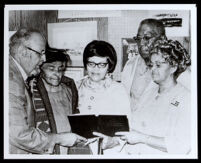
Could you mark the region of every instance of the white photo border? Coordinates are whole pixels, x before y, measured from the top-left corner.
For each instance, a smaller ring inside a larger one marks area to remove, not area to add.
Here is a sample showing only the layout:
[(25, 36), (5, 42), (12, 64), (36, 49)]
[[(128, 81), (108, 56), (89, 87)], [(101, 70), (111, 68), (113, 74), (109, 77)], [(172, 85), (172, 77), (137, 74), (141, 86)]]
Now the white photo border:
[(4, 91), (4, 159), (148, 159), (152, 158), (165, 159), (170, 158), (179, 159), (183, 158), (188, 159), (194, 159), (198, 158), (198, 140), (197, 107), (197, 11), (196, 4), (156, 4), (152, 5), (150, 4), (136, 5), (134, 4), (110, 5), (57, 5), (5, 5), (4, 12), (4, 90), (9, 90), (8, 70), (9, 40), (9, 11), (12, 10), (151, 10), (189, 10), (191, 15), (190, 23), (191, 25), (191, 50), (192, 54), (191, 57), (192, 61), (192, 65), (191, 72), (192, 70), (191, 81), (191, 104), (192, 112), (191, 116), (192, 122), (191, 124), (192, 128), (192, 152), (188, 155), (164, 155), (166, 156), (158, 155), (129, 155), (125, 156), (117, 155), (112, 155), (108, 156), (100, 155), (95, 156), (95, 155), (51, 155), (21, 155), (9, 154), (8, 150), (9, 146), (9, 136), (8, 132), (9, 127), (8, 110), (9, 104), (8, 100), (9, 98), (8, 91)]

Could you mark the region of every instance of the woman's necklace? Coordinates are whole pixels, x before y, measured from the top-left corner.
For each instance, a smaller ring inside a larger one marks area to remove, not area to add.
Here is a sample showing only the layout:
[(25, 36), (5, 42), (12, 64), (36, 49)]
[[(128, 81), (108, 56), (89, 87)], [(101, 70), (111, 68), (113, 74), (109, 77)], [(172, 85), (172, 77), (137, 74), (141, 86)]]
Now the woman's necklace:
[(99, 91), (103, 91), (109, 87), (110, 87), (112, 81), (110, 77), (104, 77), (106, 78), (98, 82), (95, 82), (91, 81), (91, 80), (88, 76), (84, 82), (84, 86), (89, 89), (95, 92)]

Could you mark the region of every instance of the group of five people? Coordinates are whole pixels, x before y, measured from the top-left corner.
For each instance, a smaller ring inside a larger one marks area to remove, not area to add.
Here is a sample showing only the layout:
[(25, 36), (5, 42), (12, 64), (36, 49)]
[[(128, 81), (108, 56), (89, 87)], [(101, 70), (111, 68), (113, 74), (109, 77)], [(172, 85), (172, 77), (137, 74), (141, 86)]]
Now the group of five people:
[[(134, 55), (126, 64), (123, 70), (121, 83), (115, 81), (111, 79), (110, 75), (115, 69), (117, 62), (117, 55), (113, 46), (108, 42), (97, 40), (90, 42), (85, 48), (83, 54), (83, 61), (87, 76), (75, 83), (72, 79), (64, 76), (64, 72), (70, 59), (62, 50), (52, 48), (48, 46), (44, 38), (38, 31), (32, 30), (21, 29), (14, 34), (10, 40), (9, 79), (9, 149), (10, 154), (43, 153), (66, 154), (96, 154), (96, 144), (92, 143), (87, 146), (76, 146), (81, 142), (87, 142), (87, 139), (71, 132), (71, 128), (67, 116), (74, 113), (95, 114), (118, 114), (127, 115), (129, 123), (130, 132), (119, 132), (113, 137), (108, 136), (101, 133), (94, 133), (94, 135), (103, 138), (102, 147), (104, 154), (120, 153), (119, 148), (123, 141), (127, 143), (121, 153), (126, 154), (151, 154), (155, 153), (164, 154), (173, 153), (186, 154), (190, 152), (190, 91), (181, 84), (176, 81), (179, 76), (191, 63), (189, 54), (178, 41), (168, 40), (165, 34), (165, 29), (161, 21), (154, 19), (146, 19), (141, 22), (139, 27), (137, 36), (134, 38), (138, 46), (139, 54)], [(34, 78), (28, 76), (34, 75)]]

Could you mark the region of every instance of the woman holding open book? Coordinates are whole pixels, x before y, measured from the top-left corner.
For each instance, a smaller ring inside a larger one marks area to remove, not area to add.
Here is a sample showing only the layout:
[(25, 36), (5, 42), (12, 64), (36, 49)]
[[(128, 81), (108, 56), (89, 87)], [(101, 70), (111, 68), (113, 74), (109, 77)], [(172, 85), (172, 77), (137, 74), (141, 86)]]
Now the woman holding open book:
[(104, 41), (94, 40), (87, 45), (84, 50), (83, 59), (84, 66), (86, 71), (88, 75), (81, 80), (77, 82), (77, 85), (79, 97), (78, 108), (81, 114), (95, 114), (97, 115), (102, 114), (106, 114), (130, 115), (130, 105), (129, 98), (123, 85), (122, 84), (112, 80), (110, 74), (114, 71), (117, 61), (117, 57), (116, 52), (112, 45)]

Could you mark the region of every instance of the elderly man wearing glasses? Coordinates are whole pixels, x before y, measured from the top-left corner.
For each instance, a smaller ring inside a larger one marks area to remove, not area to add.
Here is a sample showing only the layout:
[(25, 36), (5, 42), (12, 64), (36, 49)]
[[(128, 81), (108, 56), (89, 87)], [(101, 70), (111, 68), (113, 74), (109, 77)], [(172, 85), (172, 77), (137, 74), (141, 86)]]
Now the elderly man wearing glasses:
[(34, 112), (33, 104), (31, 98), (31, 94), (28, 87), (30, 87), (26, 83), (26, 79), (33, 73), (38, 74), (40, 66), (45, 59), (43, 56), (45, 50), (46, 42), (44, 38), (38, 31), (30, 29), (20, 29), (10, 38), (9, 73), (9, 154), (30, 154), (28, 153), (46, 154), (53, 153), (54, 146), (57, 144), (63, 146), (71, 146), (77, 143), (77, 142), (86, 141), (86, 139), (82, 137), (72, 133), (63, 132), (58, 134), (45, 132), (37, 128), (36, 128)]
[(131, 104), (131, 109), (135, 111), (135, 107), (143, 93), (149, 88), (150, 88), (155, 85), (152, 81), (150, 72), (147, 66), (149, 62), (150, 58), (150, 50), (156, 40), (161, 39), (166, 39), (165, 30), (163, 24), (160, 20), (152, 19), (144, 19), (140, 24), (137, 35), (134, 39), (136, 42), (138, 46), (138, 50), (139, 54), (133, 55), (135, 56), (130, 59), (129, 59), (124, 67), (122, 74), (122, 82), (126, 88), (128, 95), (129, 93)]

